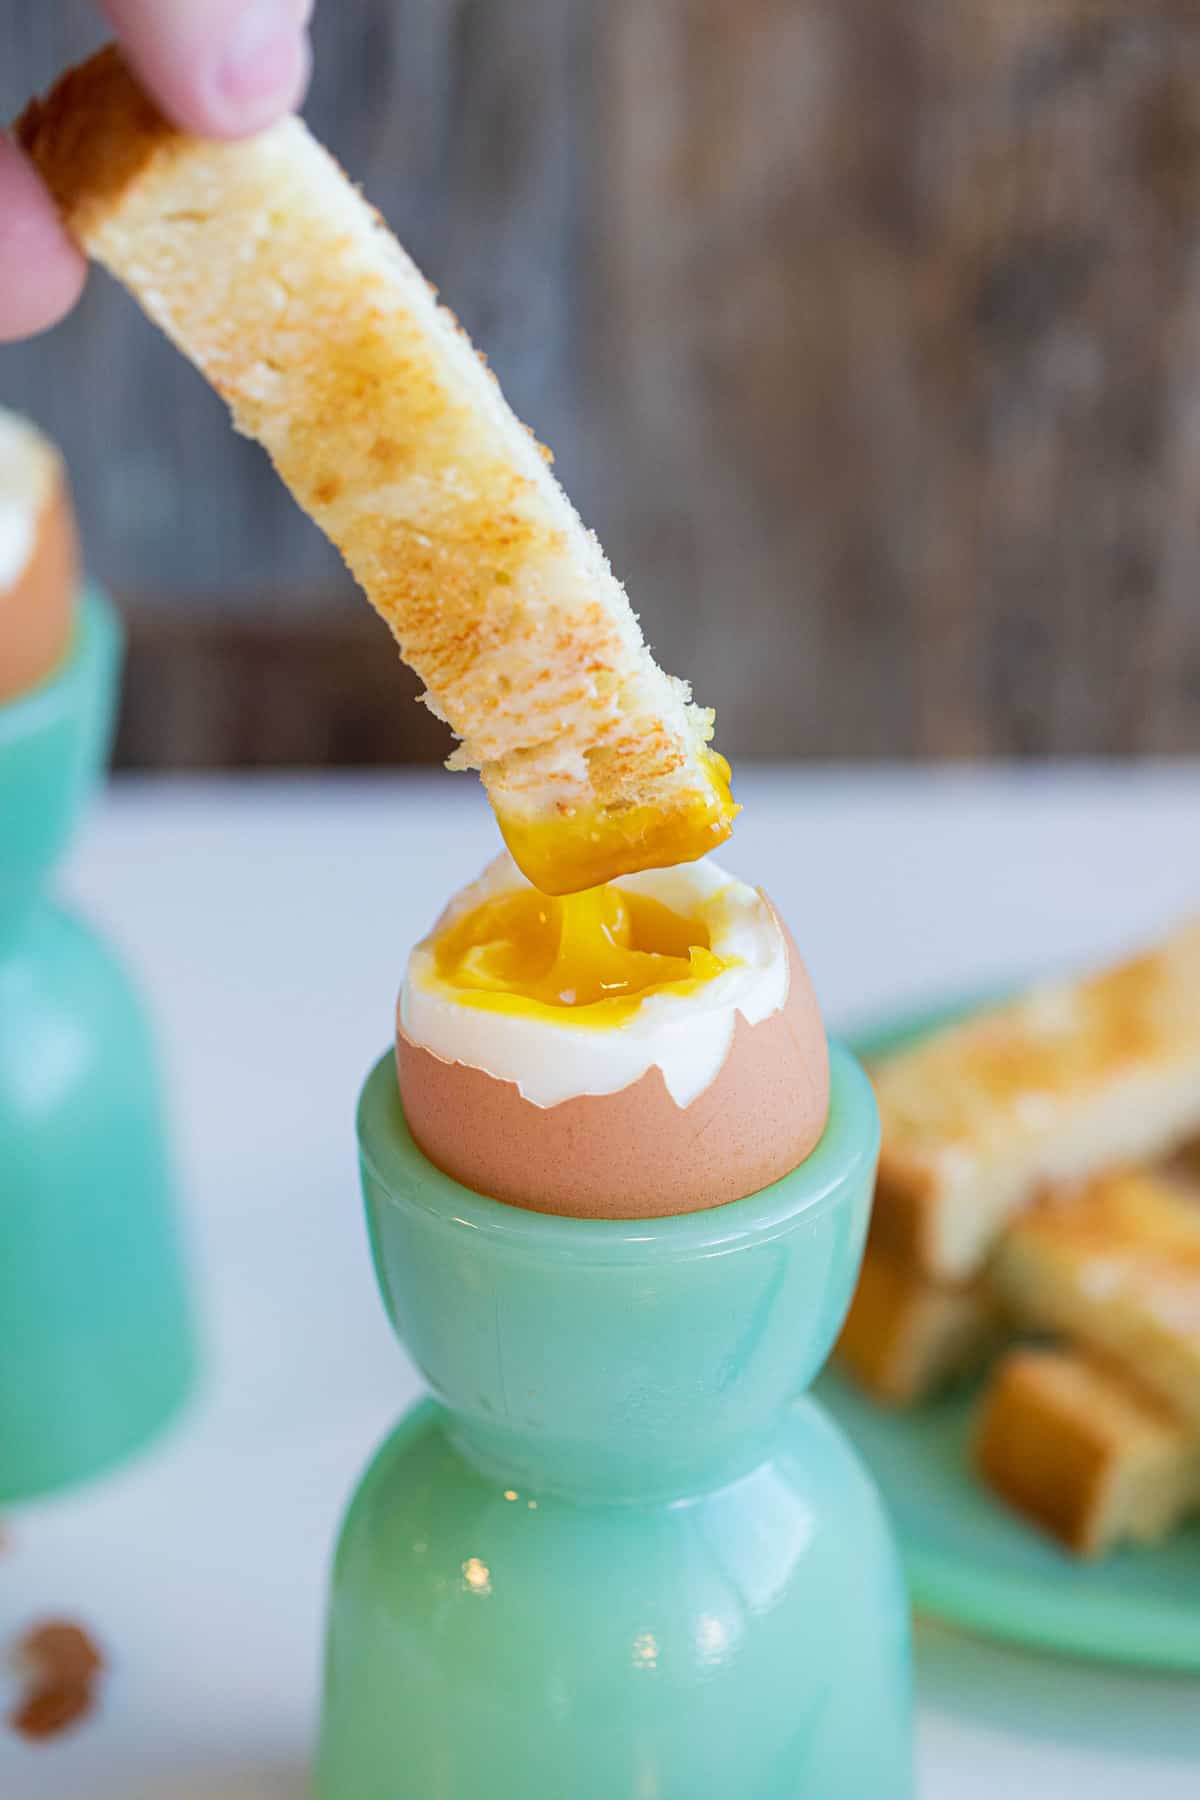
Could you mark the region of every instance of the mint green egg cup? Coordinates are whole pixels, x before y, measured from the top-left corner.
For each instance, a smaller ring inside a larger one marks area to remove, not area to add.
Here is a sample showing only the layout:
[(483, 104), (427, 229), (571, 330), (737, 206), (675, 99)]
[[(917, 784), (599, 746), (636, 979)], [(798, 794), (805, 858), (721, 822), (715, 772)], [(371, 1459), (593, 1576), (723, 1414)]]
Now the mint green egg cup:
[(849, 1052), (834, 1048), (831, 1118), (819, 1147), (796, 1172), (750, 1198), (709, 1212), (636, 1222), (582, 1221), (523, 1211), (479, 1196), (431, 1167), (407, 1132), (390, 1055), (369, 1076), (358, 1112), (361, 1166), (376, 1273), (392, 1320), (434, 1394), (404, 1419), (371, 1464), (345, 1519), (334, 1571), (316, 1791), (323, 1800), (888, 1800), (913, 1795), (908, 1609), (897, 1559), (875, 1489), (842, 1435), (803, 1393), (832, 1346), (858, 1272), (879, 1142), (871, 1088)]
[(175, 1225), (156, 1067), (146, 1022), (129, 980), (111, 953), (77, 917), (47, 899), (44, 886), (108, 757), (119, 676), (122, 635), (109, 601), (92, 587), (82, 597), (73, 643), (62, 667), (40, 686), (0, 707), (0, 1504), (42, 1495), (93, 1475), (142, 1445), (171, 1416), (192, 1383), (193, 1336)]

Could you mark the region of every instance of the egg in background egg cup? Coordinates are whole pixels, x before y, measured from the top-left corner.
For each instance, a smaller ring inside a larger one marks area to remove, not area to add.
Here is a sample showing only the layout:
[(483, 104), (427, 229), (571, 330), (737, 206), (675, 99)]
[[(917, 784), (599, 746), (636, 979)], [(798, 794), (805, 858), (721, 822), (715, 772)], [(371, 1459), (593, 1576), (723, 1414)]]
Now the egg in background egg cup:
[(193, 1339), (175, 1228), (155, 1060), (141, 1006), (120, 964), (81, 920), (46, 897), (44, 885), (107, 758), (118, 684), (122, 637), (110, 602), (93, 586), (80, 595), (67, 655), (45, 680), (0, 704), (0, 1503), (39, 1495), (87, 1477), (135, 1450), (172, 1415), (193, 1380)]
[(803, 1392), (827, 1356), (845, 1312), (862, 1255), (878, 1147), (878, 1117), (866, 1077), (847, 1051), (832, 1048), (830, 1113), (821, 1141), (799, 1168), (744, 1200), (675, 1217), (631, 1220), (550, 1216), (485, 1198), (433, 1167), (408, 1134), (390, 1052), (371, 1073), (358, 1117), (362, 1176), (375, 1269), (390, 1317), (435, 1396), (410, 1412), (376, 1455), (342, 1529), (333, 1580), (317, 1790), (322, 1800), (379, 1800), (399, 1794), (455, 1800), (855, 1800), (910, 1800), (912, 1772), (908, 1607), (896, 1554), (875, 1490), (839, 1431)]

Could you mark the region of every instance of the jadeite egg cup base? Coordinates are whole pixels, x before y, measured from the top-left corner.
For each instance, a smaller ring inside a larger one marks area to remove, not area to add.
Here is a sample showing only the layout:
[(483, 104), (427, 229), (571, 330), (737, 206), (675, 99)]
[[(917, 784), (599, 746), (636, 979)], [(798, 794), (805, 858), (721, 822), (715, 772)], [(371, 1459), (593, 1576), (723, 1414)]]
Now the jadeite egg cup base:
[(193, 1379), (193, 1338), (174, 1222), (156, 1067), (142, 1008), (120, 965), (83, 923), (45, 898), (44, 884), (106, 759), (120, 662), (120, 633), (109, 603), (94, 589), (84, 596), (69, 658), (54, 678), (0, 709), (0, 1503), (42, 1494), (93, 1474), (140, 1446), (175, 1411)]
[(407, 1135), (390, 1056), (375, 1067), (358, 1114), (362, 1169), (375, 1267), (390, 1315), (437, 1396), (409, 1414), (380, 1451), (353, 1499), (334, 1571), (317, 1788), (321, 1800), (530, 1800), (910, 1800), (912, 1763), (908, 1609), (893, 1545), (875, 1491), (847, 1443), (816, 1405), (800, 1396), (830, 1349), (858, 1271), (879, 1136), (870, 1087), (851, 1056), (834, 1049), (831, 1118), (819, 1147), (795, 1173), (748, 1199), (712, 1211), (635, 1223), (550, 1218), (483, 1199), (432, 1168)]

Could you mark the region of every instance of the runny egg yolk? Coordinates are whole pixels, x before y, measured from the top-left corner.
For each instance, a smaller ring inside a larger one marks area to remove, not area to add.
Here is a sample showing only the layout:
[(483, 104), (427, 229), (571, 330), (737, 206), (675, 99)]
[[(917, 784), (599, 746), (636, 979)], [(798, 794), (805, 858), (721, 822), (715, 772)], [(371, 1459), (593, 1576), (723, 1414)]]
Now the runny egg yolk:
[(732, 965), (712, 950), (705, 924), (687, 918), (652, 897), (605, 885), (557, 899), (531, 889), (503, 894), (484, 902), (445, 928), (433, 941), (435, 975), (463, 1003), (514, 1014), (551, 1014), (557, 1022), (610, 1027), (630, 1018), (650, 993), (687, 994)]

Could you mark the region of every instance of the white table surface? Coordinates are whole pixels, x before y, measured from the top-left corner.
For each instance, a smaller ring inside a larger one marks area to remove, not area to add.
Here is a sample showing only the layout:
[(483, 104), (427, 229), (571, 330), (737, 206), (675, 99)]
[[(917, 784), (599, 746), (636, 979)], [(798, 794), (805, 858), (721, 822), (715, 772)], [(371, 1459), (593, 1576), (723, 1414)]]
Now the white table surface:
[[(416, 1376), (387, 1331), (370, 1272), (358, 1198), (352, 1120), (359, 1078), (389, 1037), (391, 1006), (408, 944), (496, 846), (491, 820), (472, 781), (441, 775), (416, 778), (120, 782), (95, 812), (63, 885), (123, 949), (148, 995), (167, 1066), (182, 1194), (207, 1338), (207, 1382), (181, 1425), (134, 1465), (80, 1493), (13, 1514), (0, 1567), (0, 1636), (55, 1611), (90, 1622), (114, 1663), (99, 1715), (72, 1735), (35, 1750), (0, 1732), (0, 1796), (19, 1800), (299, 1800), (314, 1722), (326, 1567), (340, 1509), (369, 1452), (417, 1390)], [(741, 771), (746, 816), (724, 861), (771, 890), (792, 923), (835, 1024), (910, 999), (1116, 949), (1200, 904), (1200, 764), (1141, 769), (972, 774)], [(1149, 1677), (1006, 1649), (929, 1626), (918, 1632), (921, 1800), (1195, 1799), (1200, 1792), (1200, 1682)]]

